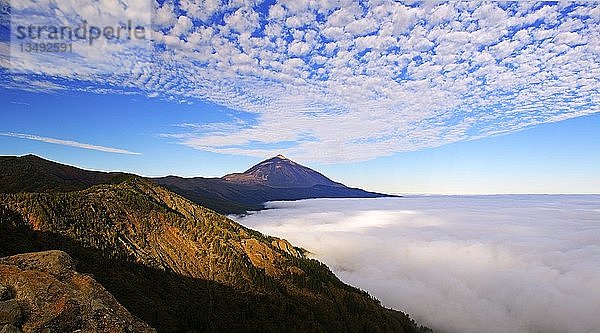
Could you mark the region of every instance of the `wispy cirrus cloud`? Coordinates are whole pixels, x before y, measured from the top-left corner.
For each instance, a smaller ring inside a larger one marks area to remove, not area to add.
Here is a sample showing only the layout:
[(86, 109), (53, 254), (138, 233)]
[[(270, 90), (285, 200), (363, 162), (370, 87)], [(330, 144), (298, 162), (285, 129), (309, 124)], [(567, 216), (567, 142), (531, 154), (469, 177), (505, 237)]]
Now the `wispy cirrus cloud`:
[(2, 136), (18, 138), (37, 141), (54, 144), (68, 146), (85, 149), (111, 153), (133, 155), (142, 155), (140, 153), (118, 148), (95, 145), (79, 142), (76, 141), (59, 139), (27, 134), (19, 133), (7, 132), (5, 133), (0, 133), (0, 136)]
[[(600, 112), (600, 10), (594, 2), (545, 3), (521, 2), (425, 2), (407, 3), (372, 1), (284, 1), (267, 5), (259, 1), (238, 1), (221, 4), (189, 1), (168, 1), (147, 6), (118, 6), (107, 11), (98, 2), (78, 11), (71, 0), (53, 0), (54, 7), (65, 15), (57, 16), (48, 12), (48, 6), (30, 2), (12, 12), (13, 22), (27, 23), (35, 18), (60, 22), (100, 21), (110, 25), (120, 18), (134, 18), (152, 11), (152, 40), (148, 46), (142, 42), (120, 43), (98, 39), (92, 48), (73, 47), (73, 55), (66, 57), (12, 52), (10, 62), (12, 73), (26, 74), (26, 80), (10, 79), (0, 84), (19, 88), (44, 90), (73, 89), (107, 91), (129, 93), (135, 89), (148, 95), (185, 100), (196, 98), (250, 114), (253, 124), (180, 129), (169, 134), (183, 134), (179, 143), (201, 150), (254, 156), (265, 153), (256, 147), (285, 142), (296, 142), (285, 150), (273, 148), (270, 154), (281, 153), (306, 161), (338, 162), (362, 160), (510, 132), (537, 125)], [(19, 15), (20, 10), (40, 15)]]

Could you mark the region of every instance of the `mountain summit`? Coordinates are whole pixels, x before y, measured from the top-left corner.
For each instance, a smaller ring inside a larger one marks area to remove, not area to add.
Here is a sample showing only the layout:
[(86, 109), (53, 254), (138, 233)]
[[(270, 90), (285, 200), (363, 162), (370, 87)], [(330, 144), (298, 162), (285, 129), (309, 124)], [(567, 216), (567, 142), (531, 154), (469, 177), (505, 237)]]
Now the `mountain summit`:
[(337, 187), (345, 187), (344, 185), (335, 182), (318, 172), (297, 163), (280, 154), (272, 158), (263, 161), (253, 166), (243, 173), (235, 173), (224, 176), (223, 179), (231, 182), (242, 183), (260, 184), (276, 188), (309, 188), (318, 185)]
[(252, 210), (264, 209), (264, 203), (270, 201), (311, 199), (316, 198), (367, 198), (386, 197), (390, 195), (366, 191), (361, 189), (348, 187), (332, 180), (318, 172), (291, 160), (282, 155), (277, 155), (253, 166), (242, 173), (232, 173), (219, 178), (184, 178), (173, 176), (152, 179), (157, 183), (195, 202), (226, 214), (237, 214)]

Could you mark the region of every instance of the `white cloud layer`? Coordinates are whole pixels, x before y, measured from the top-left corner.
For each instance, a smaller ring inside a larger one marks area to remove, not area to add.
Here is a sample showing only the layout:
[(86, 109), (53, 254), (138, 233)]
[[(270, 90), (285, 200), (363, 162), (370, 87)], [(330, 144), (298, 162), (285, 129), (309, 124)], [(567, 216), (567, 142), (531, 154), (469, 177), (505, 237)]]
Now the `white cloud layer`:
[(12, 137), (17, 138), (37, 141), (54, 144), (79, 148), (104, 152), (111, 153), (134, 155), (141, 155), (141, 153), (133, 152), (128, 150), (110, 147), (89, 144), (70, 140), (66, 140), (46, 137), (28, 134), (7, 132), (9, 133), (0, 133), (0, 136)]
[[(330, 162), (361, 160), (509, 132), (544, 123), (600, 112), (600, 10), (595, 2), (562, 2), (557, 4), (526, 2), (432, 2), (410, 4), (387, 1), (287, 1), (260, 7), (261, 1), (165, 1), (162, 5), (149, 1), (129, 1), (107, 0), (79, 6), (76, 0), (14, 1), (13, 5), (13, 24), (39, 24), (72, 25), (84, 19), (91, 24), (110, 25), (130, 19), (149, 28), (153, 41), (112, 42), (99, 38), (91, 48), (76, 43), (73, 54), (23, 53), (14, 45), (8, 66), (13, 74), (26, 74), (26, 78), (12, 75), (0, 85), (32, 90), (52, 90), (70, 88), (106, 92), (141, 90), (148, 95), (185, 100), (195, 97), (249, 113), (253, 121), (226, 131), (193, 131), (174, 133), (181, 143), (198, 149), (222, 153), (261, 156), (282, 152), (300, 160)], [(83, 81), (84, 85), (74, 85), (72, 80)]]
[(326, 199), (269, 203), (270, 210), (262, 211), (236, 220), (245, 225), (267, 234), (282, 237), (313, 252), (315, 257), (328, 264), (343, 281), (369, 291), (386, 305), (405, 311), (418, 321), (432, 327), (436, 332), (487, 333), (586, 333), (600, 332), (600, 195), (572, 196), (564, 195), (528, 196), (479, 196), (417, 197), (382, 199)]

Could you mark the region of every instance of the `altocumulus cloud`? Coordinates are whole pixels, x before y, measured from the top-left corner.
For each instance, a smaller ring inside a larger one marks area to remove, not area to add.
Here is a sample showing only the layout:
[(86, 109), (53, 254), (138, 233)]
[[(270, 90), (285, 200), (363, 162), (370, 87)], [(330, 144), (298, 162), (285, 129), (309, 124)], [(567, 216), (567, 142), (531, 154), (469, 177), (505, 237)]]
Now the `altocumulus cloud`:
[[(258, 156), (280, 153), (302, 160), (329, 162), (362, 160), (514, 131), (539, 124), (600, 112), (600, 9), (595, 2), (415, 2), (406, 3), (387, 1), (279, 1), (274, 3), (250, 0), (232, 1), (105, 1), (46, 0), (12, 2), (11, 20), (14, 25), (77, 26), (83, 21), (100, 26), (110, 26), (130, 20), (147, 28), (147, 39), (124, 42), (99, 38), (91, 48), (75, 43), (72, 53), (64, 55), (10, 51), (9, 72), (0, 85), (20, 89), (52, 91), (63, 89), (89, 90), (102, 93), (138, 93), (180, 100), (202, 99), (245, 113), (252, 122), (198, 130), (184, 129), (164, 136), (191, 147), (212, 152)], [(6, 42), (0, 42), (0, 48), (7, 49)]]
[(268, 204), (271, 209), (236, 219), (243, 224), (269, 234), (283, 237), (311, 251), (315, 257), (325, 262), (344, 281), (369, 291), (386, 305), (408, 312), (417, 320), (441, 332), (462, 332), (517, 333), (600, 332), (600, 208), (600, 196), (479, 196), (417, 197), (386, 199), (322, 199), (292, 202), (276, 202)]

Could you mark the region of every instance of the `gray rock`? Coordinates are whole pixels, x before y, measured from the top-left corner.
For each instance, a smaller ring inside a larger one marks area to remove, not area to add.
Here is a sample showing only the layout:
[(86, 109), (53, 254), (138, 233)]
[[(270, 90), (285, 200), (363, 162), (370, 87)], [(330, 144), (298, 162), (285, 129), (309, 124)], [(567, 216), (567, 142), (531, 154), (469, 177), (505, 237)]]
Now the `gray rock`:
[(7, 324), (0, 328), (0, 333), (22, 333), (22, 331), (17, 327), (11, 324)]
[(21, 319), (22, 314), (21, 309), (17, 301), (13, 299), (14, 300), (9, 300), (0, 302), (0, 325), (5, 324), (11, 324), (15, 325), (19, 323)]
[(99, 312), (107, 310), (107, 308), (101, 301), (97, 299), (93, 299), (91, 302), (91, 305), (93, 313), (99, 313)]
[(8, 300), (12, 298), (12, 294), (8, 288), (3, 285), (0, 284), (0, 301), (3, 301)]

